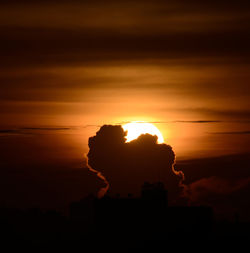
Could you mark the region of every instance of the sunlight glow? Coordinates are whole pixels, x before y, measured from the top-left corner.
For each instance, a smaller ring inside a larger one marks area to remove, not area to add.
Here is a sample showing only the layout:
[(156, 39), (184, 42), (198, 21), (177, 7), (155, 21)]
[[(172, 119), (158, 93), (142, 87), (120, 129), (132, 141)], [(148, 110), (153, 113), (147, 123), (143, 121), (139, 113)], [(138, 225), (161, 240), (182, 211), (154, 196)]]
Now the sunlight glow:
[(158, 138), (158, 143), (164, 143), (164, 139), (161, 133), (157, 127), (150, 123), (142, 122), (130, 122), (132, 123), (128, 123), (122, 126), (125, 131), (127, 131), (127, 137), (126, 135), (127, 142), (129, 142), (135, 139), (141, 135), (141, 134), (145, 134), (147, 133), (152, 135), (156, 135)]

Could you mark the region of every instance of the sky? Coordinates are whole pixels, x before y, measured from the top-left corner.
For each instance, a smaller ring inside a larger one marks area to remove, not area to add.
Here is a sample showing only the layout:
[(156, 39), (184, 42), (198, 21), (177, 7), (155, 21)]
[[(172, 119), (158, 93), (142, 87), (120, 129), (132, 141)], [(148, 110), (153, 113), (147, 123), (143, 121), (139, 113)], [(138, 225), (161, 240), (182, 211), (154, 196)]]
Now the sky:
[[(210, 157), (222, 157), (249, 153), (250, 130), (249, 73), (250, 14), (248, 1), (169, 1), (157, 0), (113, 1), (81, 1), (77, 0), (67, 1), (21, 1), (9, 0), (0, 2), (1, 61), (0, 66), (0, 152), (0, 164), (3, 175), (14, 185), (18, 182), (31, 182), (42, 180), (37, 176), (41, 172), (47, 175), (41, 185), (48, 185), (48, 173), (60, 172), (60, 184), (65, 185), (66, 174), (80, 173), (88, 150), (88, 138), (94, 135), (103, 124), (121, 124), (136, 120), (154, 123), (162, 133), (167, 144), (173, 147), (178, 161), (183, 162), (192, 159), (206, 159)], [(77, 198), (86, 191), (84, 187), (80, 192), (78, 188), (69, 194), (69, 199)], [(15, 174), (16, 180), (12, 181), (11, 172)], [(59, 179), (55, 175), (53, 181)], [(26, 179), (24, 173), (29, 173)]]

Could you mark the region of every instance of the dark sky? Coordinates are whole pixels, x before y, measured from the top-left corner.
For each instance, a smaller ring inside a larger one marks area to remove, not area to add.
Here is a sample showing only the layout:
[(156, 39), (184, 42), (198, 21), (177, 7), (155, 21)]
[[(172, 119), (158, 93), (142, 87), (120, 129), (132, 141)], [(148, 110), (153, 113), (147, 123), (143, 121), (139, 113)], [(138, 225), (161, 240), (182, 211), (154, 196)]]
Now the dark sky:
[[(193, 164), (199, 172), (186, 166), (186, 179), (195, 196), (199, 183), (211, 190), (207, 185), (228, 185), (228, 177), (220, 176), (207, 173), (207, 161), (216, 157), (221, 160), (220, 166), (214, 165), (211, 170), (225, 169), (227, 157), (234, 157), (230, 169), (230, 181), (238, 172), (238, 159), (243, 159), (241, 168), (245, 168), (244, 180), (230, 182), (235, 191), (248, 186), (250, 126), (250, 97), (249, 93), (250, 73), (249, 69), (250, 19), (249, 1), (200, 1), (196, 0), (186, 1), (140, 0), (128, 1), (82, 1), (78, 0), (66, 1), (20, 1), (8, 0), (0, 2), (0, 30), (1, 42), (0, 53), (1, 57), (0, 68), (0, 140), (1, 198), (6, 205), (23, 206), (35, 205), (52, 206), (62, 206), (90, 192), (96, 192), (103, 182), (85, 179), (90, 175), (83, 170), (88, 138), (95, 135), (101, 125), (141, 120), (154, 123), (162, 133), (166, 142), (172, 146), (177, 158), (177, 163)], [(197, 165), (196, 160), (203, 164)]]

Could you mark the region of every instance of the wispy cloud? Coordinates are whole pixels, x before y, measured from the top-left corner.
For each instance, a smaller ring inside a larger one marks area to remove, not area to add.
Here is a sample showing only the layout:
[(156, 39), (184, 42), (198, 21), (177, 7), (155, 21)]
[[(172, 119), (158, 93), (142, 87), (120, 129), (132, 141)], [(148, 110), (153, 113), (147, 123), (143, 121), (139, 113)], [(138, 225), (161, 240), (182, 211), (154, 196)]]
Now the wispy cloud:
[(216, 120), (179, 120), (175, 121), (171, 121), (170, 123), (221, 123), (224, 121)]
[(4, 129), (0, 129), (0, 137), (6, 137), (10, 136), (23, 135), (23, 136), (28, 135), (40, 135), (45, 134), (49, 132), (61, 132), (73, 130), (77, 130), (90, 127), (99, 127), (96, 125), (85, 125), (81, 126), (69, 126), (57, 127), (59, 126), (51, 127), (26, 127), (14, 128)]
[(66, 130), (70, 130), (73, 128), (69, 127), (23, 127), (25, 128), (21, 128), (19, 129), (26, 130), (35, 130), (50, 131), (59, 131)]
[[(221, 123), (224, 121), (216, 120), (177, 120), (173, 121), (147, 121), (147, 123), (158, 124), (163, 124), (180, 123), (195, 123), (199, 124), (208, 123)], [(121, 125), (124, 124), (133, 122), (135, 121), (123, 121), (121, 122), (115, 123), (119, 125), (120, 123)], [(146, 122), (142, 122), (138, 121), (137, 123), (144, 123)]]
[(250, 133), (250, 131), (248, 130), (246, 131), (228, 131), (222, 132), (224, 131), (220, 132), (210, 132), (210, 134), (226, 135), (249, 135)]
[(19, 130), (21, 129), (0, 129), (0, 137), (9, 136), (16, 135), (20, 135), (23, 133)]

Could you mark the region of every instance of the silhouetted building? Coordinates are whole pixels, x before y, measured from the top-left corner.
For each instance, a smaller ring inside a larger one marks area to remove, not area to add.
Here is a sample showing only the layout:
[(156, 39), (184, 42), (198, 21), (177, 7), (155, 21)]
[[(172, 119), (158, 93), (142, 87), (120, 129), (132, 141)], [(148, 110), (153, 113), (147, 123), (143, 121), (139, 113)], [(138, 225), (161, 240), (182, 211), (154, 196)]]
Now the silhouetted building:
[(168, 197), (167, 190), (165, 190), (163, 183), (160, 182), (152, 184), (146, 182), (142, 187), (141, 192), (141, 196), (138, 198), (129, 197), (125, 198), (118, 197), (114, 198), (107, 196), (99, 199), (91, 197), (81, 200), (80, 202), (74, 203), (70, 206), (70, 213), (72, 220), (85, 221), (90, 226), (93, 221), (95, 231), (105, 231), (107, 234), (118, 237), (122, 237), (126, 236), (139, 238), (147, 238), (158, 237), (178, 234), (182, 230), (187, 230), (191, 233), (198, 235), (210, 234), (212, 227), (212, 217), (213, 219), (212, 209), (208, 207), (168, 206)]
[(82, 199), (78, 202), (74, 202), (70, 204), (70, 208), (69, 212), (71, 224), (71, 232), (76, 234), (76, 237), (78, 233), (83, 233), (87, 234), (93, 231), (95, 223), (95, 204), (96, 198), (92, 195), (87, 196), (87, 197)]

